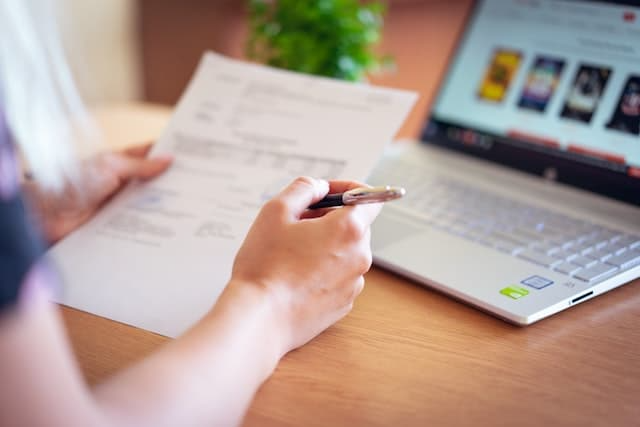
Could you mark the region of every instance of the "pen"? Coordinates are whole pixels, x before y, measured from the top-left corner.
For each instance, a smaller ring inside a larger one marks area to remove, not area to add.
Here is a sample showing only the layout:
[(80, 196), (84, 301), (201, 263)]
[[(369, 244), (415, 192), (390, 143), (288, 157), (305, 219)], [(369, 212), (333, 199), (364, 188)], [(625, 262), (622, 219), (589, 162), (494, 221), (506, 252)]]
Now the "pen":
[(315, 209), (342, 206), (345, 205), (352, 205), (372, 203), (380, 203), (400, 198), (406, 194), (405, 188), (390, 186), (383, 186), (379, 187), (364, 187), (352, 189), (342, 193), (329, 194), (320, 201), (309, 206), (308, 209)]

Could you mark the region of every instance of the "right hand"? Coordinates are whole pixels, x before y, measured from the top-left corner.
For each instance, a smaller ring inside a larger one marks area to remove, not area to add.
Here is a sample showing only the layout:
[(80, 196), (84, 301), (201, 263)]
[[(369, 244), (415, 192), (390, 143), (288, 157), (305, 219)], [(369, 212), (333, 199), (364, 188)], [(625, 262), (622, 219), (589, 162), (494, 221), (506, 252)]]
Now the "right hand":
[(307, 207), (323, 198), (327, 194), (341, 192), (365, 185), (357, 182), (343, 181), (328, 182), (305, 177), (297, 179), (263, 207), (256, 219), (235, 259), (230, 286), (257, 286), (275, 303), (274, 311), (279, 318), (277, 323), (282, 331), (283, 354), (306, 343), (328, 327), (343, 317), (352, 309), (354, 301), (364, 287), (364, 274), (369, 270), (372, 260), (370, 245), (370, 226), (381, 210), (381, 204), (349, 206), (321, 211), (306, 211)]

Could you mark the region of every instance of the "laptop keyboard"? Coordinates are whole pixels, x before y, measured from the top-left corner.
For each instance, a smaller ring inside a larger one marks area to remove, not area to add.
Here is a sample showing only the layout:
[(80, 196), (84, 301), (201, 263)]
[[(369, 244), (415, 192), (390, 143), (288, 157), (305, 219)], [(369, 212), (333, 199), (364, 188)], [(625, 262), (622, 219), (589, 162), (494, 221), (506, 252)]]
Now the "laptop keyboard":
[(469, 186), (460, 182), (441, 178), (425, 181), (423, 176), (421, 181), (414, 180), (413, 185), (399, 205), (418, 212), (422, 221), (435, 228), (481, 244), (585, 282), (596, 282), (640, 264), (640, 236), (627, 234), (614, 229), (591, 223), (548, 210), (529, 205)]

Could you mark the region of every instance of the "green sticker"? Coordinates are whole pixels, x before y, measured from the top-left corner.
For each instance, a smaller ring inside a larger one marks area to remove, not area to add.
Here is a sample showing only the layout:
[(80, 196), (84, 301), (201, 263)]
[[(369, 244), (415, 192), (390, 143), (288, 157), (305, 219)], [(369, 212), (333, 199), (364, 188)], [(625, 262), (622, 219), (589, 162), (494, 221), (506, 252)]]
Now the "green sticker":
[(515, 299), (519, 299), (529, 294), (528, 290), (519, 286), (511, 285), (511, 286), (504, 288), (500, 290), (500, 293), (510, 298)]

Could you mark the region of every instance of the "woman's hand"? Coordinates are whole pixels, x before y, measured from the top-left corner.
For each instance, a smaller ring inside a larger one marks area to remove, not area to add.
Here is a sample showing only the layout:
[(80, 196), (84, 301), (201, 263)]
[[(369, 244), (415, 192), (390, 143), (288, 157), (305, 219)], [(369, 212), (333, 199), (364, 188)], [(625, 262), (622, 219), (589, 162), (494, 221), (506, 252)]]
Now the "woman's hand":
[(81, 166), (79, 183), (69, 183), (62, 191), (54, 193), (47, 192), (34, 181), (25, 181), (23, 189), (33, 208), (45, 235), (46, 240), (51, 244), (61, 239), (91, 218), (109, 198), (115, 194), (129, 181), (133, 179), (150, 179), (157, 176), (163, 172), (170, 166), (172, 159), (168, 157), (145, 158), (152, 145), (147, 144), (119, 152), (101, 153), (84, 161)]
[[(240, 425), (256, 391), (286, 352), (305, 343), (349, 312), (355, 298), (363, 288), (363, 275), (370, 267), (369, 226), (380, 210), (380, 205), (361, 205), (322, 211), (306, 211), (307, 206), (319, 200), (329, 191), (338, 192), (361, 185), (351, 182), (326, 182), (301, 177), (263, 207), (236, 258), (231, 281), (211, 312), (181, 337), (94, 388), (87, 388), (73, 362), (60, 317), (42, 296), (42, 307), (12, 311), (0, 319), (0, 377), (11, 391), (0, 399), (0, 424), (15, 425), (53, 424), (58, 425), (123, 425), (146, 426), (204, 425)], [(103, 200), (119, 188), (125, 180), (135, 177), (150, 178), (166, 168), (168, 161), (155, 164), (116, 155), (107, 157), (95, 168), (113, 179), (93, 187), (98, 194), (91, 194), (94, 210), (79, 210), (77, 222), (91, 215)], [(27, 404), (36, 411), (20, 410)], [(42, 354), (47, 356), (47, 364), (42, 363)], [(66, 219), (62, 225), (73, 223)]]
[(322, 212), (305, 210), (309, 205), (320, 200), (328, 193), (342, 192), (352, 188), (361, 187), (361, 183), (338, 181), (330, 182), (303, 177), (297, 179), (272, 200), (265, 204), (255, 221), (235, 259), (229, 292), (239, 287), (258, 287), (274, 305), (272, 310), (278, 318), (276, 324), (280, 325), (281, 355), (304, 344), (347, 314), (364, 286), (364, 274), (370, 268), (372, 260), (370, 245), (370, 226), (382, 208), (380, 204), (358, 205), (326, 210)]

